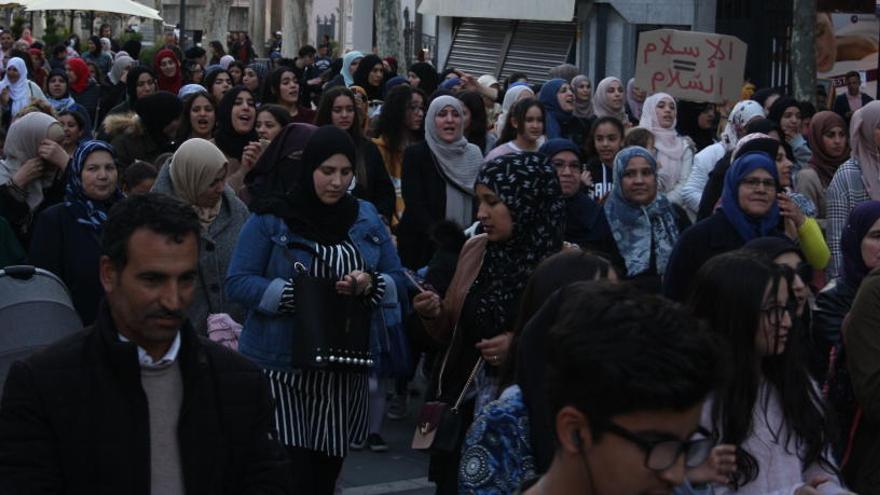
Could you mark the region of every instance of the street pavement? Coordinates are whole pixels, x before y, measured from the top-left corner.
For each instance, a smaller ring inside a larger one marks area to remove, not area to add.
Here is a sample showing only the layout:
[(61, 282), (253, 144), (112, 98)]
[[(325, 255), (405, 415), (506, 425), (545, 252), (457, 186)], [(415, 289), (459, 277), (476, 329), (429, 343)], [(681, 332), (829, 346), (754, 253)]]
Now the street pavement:
[(389, 451), (382, 453), (373, 453), (366, 448), (361, 451), (350, 451), (344, 463), (337, 489), (337, 493), (344, 495), (378, 495), (383, 494), (406, 495), (429, 495), (435, 493), (434, 484), (427, 481), (428, 455), (411, 449), (410, 445), (415, 427), (415, 416), (422, 402), (421, 397), (410, 397), (408, 416), (405, 420), (392, 421), (386, 418), (383, 428), (382, 435), (389, 447)]

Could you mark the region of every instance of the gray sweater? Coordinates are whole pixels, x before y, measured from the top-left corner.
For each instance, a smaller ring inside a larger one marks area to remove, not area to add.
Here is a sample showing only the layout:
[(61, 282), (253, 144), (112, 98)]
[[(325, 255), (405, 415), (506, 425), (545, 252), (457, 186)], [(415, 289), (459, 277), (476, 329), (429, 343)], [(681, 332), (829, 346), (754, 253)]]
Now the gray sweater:
[[(192, 303), (188, 311), (188, 315), (196, 331), (203, 335), (207, 332), (207, 318), (209, 314), (228, 313), (236, 322), (243, 323), (245, 312), (242, 307), (227, 300), (224, 289), (224, 282), (232, 253), (238, 241), (239, 234), (249, 214), (246, 206), (227, 185), (222, 196), (222, 206), (219, 214), (207, 230), (202, 230), (201, 234), (199, 264), (199, 283)], [(166, 194), (177, 197), (170, 178), (170, 170), (167, 165), (161, 170), (153, 187), (152, 191)]]

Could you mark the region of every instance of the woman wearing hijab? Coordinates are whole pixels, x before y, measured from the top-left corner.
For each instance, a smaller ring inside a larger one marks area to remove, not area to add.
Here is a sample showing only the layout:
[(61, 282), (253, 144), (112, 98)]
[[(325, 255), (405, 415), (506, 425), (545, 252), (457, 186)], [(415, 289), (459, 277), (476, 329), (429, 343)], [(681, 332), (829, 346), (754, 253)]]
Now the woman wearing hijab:
[(593, 106), (596, 117), (603, 117), (608, 116), (617, 118), (627, 128), (632, 126), (625, 109), (625, 102), (624, 89), (620, 79), (613, 77), (605, 77), (596, 87), (593, 97)]
[(330, 87), (343, 84), (348, 87), (355, 85), (353, 75), (364, 56), (360, 51), (352, 50), (354, 51), (347, 52), (343, 57), (340, 72), (335, 78), (328, 83), (327, 87)]
[(625, 102), (625, 108), (626, 114), (633, 125), (638, 125), (642, 117), (643, 107), (647, 95), (645, 91), (636, 86), (635, 78), (631, 78), (626, 85)]
[(580, 119), (574, 117), (573, 113), (575, 106), (575, 97), (570, 85), (562, 79), (552, 79), (543, 85), (538, 95), (538, 99), (544, 106), (546, 113), (545, 133), (548, 139), (559, 138), (569, 139), (578, 145), (583, 146), (587, 137), (588, 130)]
[(66, 72), (62, 69), (53, 69), (47, 79), (47, 86), (46, 99), (52, 106), (56, 113), (70, 109), (78, 109), (87, 113), (85, 109), (77, 103), (72, 97), (68, 88), (68, 80)]
[(221, 57), (220, 58), (218, 64), (223, 70), (228, 70), (230, 64), (232, 64), (235, 60), (235, 58), (231, 55), (226, 54)]
[(696, 224), (681, 235), (670, 254), (663, 283), (663, 291), (665, 296), (677, 301), (684, 301), (688, 295), (691, 283), (700, 267), (713, 256), (739, 248), (752, 239), (770, 235), (779, 235), (780, 211), (776, 198), (779, 179), (776, 165), (769, 152), (751, 151), (737, 156), (726, 175), (720, 208), (710, 217)]
[(783, 96), (775, 101), (768, 112), (768, 118), (779, 125), (782, 131), (784, 139), (792, 149), (795, 161), (795, 174), (807, 166), (811, 158), (812, 153), (802, 133), (802, 121), (800, 105), (795, 99), (789, 96)]
[(521, 85), (512, 87), (506, 91), (502, 104), (502, 108), (497, 120), (495, 128), (495, 132), (497, 136), (501, 137), (509, 115), (514, 105), (519, 101), (525, 98), (535, 98), (535, 93), (528, 85)]
[(25, 61), (18, 57), (13, 57), (7, 61), (5, 76), (0, 81), (0, 102), (3, 106), (3, 121), (6, 126), (13, 120), (20, 110), (28, 105), (34, 98), (46, 100), (45, 95), (37, 84), (32, 81), (28, 80), (28, 73)]
[(796, 190), (811, 200), (817, 206), (817, 219), (824, 230), (827, 215), (826, 192), (838, 168), (850, 158), (850, 150), (847, 142), (846, 123), (838, 114), (830, 111), (823, 111), (818, 113), (812, 118), (808, 138), (812, 154), (807, 166), (799, 171), (795, 182)]
[(0, 211), (12, 227), (23, 246), (28, 247), (32, 222), (35, 214), (63, 199), (66, 182), (66, 173), (69, 157), (60, 144), (64, 138), (64, 132), (60, 123), (49, 115), (39, 112), (24, 115), (12, 123), (7, 133), (4, 149), (5, 158), (0, 164)]
[(427, 95), (431, 95), (437, 89), (439, 82), (439, 78), (436, 69), (430, 64), (426, 62), (416, 62), (409, 67), (407, 78), (412, 87), (420, 89)]
[(75, 101), (86, 109), (91, 120), (94, 121), (100, 100), (100, 86), (95, 80), (91, 78), (89, 68), (83, 59), (73, 57), (66, 60), (65, 69), (68, 77), (69, 89)]
[[(367, 434), (367, 371), (343, 371), (294, 367), (292, 352), (299, 274), (294, 265), (301, 265), (311, 276), (337, 279), (336, 289), (341, 294), (357, 297), (372, 310), (381, 301), (389, 282), (401, 288), (402, 271), (391, 238), (373, 206), (346, 193), (354, 173), (355, 148), (346, 132), (333, 126), (325, 126), (314, 132), (306, 145), (296, 170), (290, 170), (286, 181), (277, 193), (262, 197), (251, 205), (253, 213), (246, 222), (233, 255), (226, 281), (226, 290), (230, 299), (243, 305), (248, 312), (237, 350), (266, 370), (276, 407), (276, 429), (292, 460), (291, 467), (297, 493), (328, 495), (334, 493), (336, 481), (350, 444), (363, 442)], [(281, 148), (289, 134), (287, 128), (275, 143)]]
[(99, 115), (98, 117), (100, 121), (114, 108), (125, 100), (126, 96), (127, 86), (126, 82), (129, 70), (136, 64), (136, 61), (127, 55), (117, 56), (114, 61), (108, 77), (109, 81), (109, 85), (104, 87), (102, 92)]
[[(671, 95), (664, 93), (656, 93), (645, 100), (639, 126), (650, 130), (654, 137), (654, 146), (657, 151), (659, 191), (664, 193), (670, 202), (685, 208), (685, 203), (682, 197), (682, 190), (692, 169), (695, 152), (693, 142), (686, 138), (678, 135), (676, 128), (676, 101)], [(686, 210), (692, 218), (696, 217), (696, 210)]]
[(614, 184), (610, 195), (604, 204), (605, 214), (625, 269), (620, 274), (633, 281), (641, 288), (648, 292), (659, 293), (661, 288), (661, 277), (665, 270), (674, 246), (680, 235), (690, 224), (684, 211), (666, 198), (659, 189), (660, 181), (657, 161), (647, 149), (633, 145), (620, 151), (614, 161)]
[[(485, 232), (469, 240), (462, 249), (452, 281), (443, 298), (431, 291), (422, 292), (414, 299), (414, 307), (429, 334), (447, 347), (443, 366), (431, 389), (432, 399), (452, 403), (464, 392), (464, 399), (460, 407), (462, 427), (466, 430), (482, 403), (495, 398), (499, 367), (505, 363), (518, 303), (530, 276), (541, 261), (561, 250), (563, 245), (564, 207), (556, 172), (542, 155), (534, 153), (501, 156), (486, 164), (476, 179), (474, 193), (479, 199), (478, 216)], [(460, 448), (447, 455), (432, 454), (429, 479), (437, 483), (437, 494), (457, 493)], [(464, 390), (470, 374), (476, 375), (469, 390)]]
[(683, 100), (678, 100), (676, 128), (680, 135), (690, 138), (693, 141), (696, 153), (715, 143), (717, 130), (717, 113), (715, 104), (706, 102), (695, 102)]
[(115, 203), (123, 199), (123, 195), (118, 186), (118, 172), (114, 161), (115, 155), (113, 148), (107, 142), (92, 140), (81, 143), (68, 166), (67, 181), (63, 202), (47, 208), (36, 218), (30, 252), (30, 261), (36, 266), (47, 270), (60, 277), (69, 290), (76, 310), (85, 326), (91, 325), (95, 320), (100, 301), (104, 294), (98, 275), (99, 260), (102, 253), (100, 239), (108, 212)]
[(764, 117), (763, 108), (756, 102), (749, 100), (744, 100), (737, 103), (730, 112), (728, 119), (720, 140), (699, 151), (694, 157), (692, 169), (682, 190), (681, 195), (685, 209), (697, 212), (697, 219), (705, 218), (700, 213), (700, 206), (702, 197), (711, 173), (722, 159), (730, 160), (730, 155), (740, 138), (748, 133), (746, 129), (750, 122)]
[(182, 111), (182, 104), (174, 93), (160, 92), (139, 98), (135, 104), (135, 113), (108, 117), (105, 121), (105, 129), (113, 138), (111, 142), (117, 153), (117, 161), (123, 170), (136, 160), (142, 160), (152, 163), (160, 155), (174, 150), (173, 138), (176, 132), (177, 121)]
[(120, 103), (111, 109), (108, 115), (121, 114), (132, 112), (138, 99), (155, 93), (157, 90), (156, 77), (152, 70), (148, 67), (140, 65), (134, 65), (129, 70), (125, 82), (125, 100)]
[(84, 52), (80, 57), (85, 61), (95, 63), (101, 70), (105, 74), (109, 72), (112, 64), (112, 57), (109, 52), (105, 52), (102, 44), (98, 36), (91, 36), (88, 40), (88, 51)]
[(198, 214), (201, 225), (201, 244), (199, 264), (199, 282), (187, 314), (195, 329), (203, 335), (207, 334), (207, 321), (210, 314), (228, 314), (234, 321), (243, 322), (244, 313), (241, 307), (229, 301), (223, 286), (230, 260), (241, 230), (248, 216), (248, 210), (226, 183), (228, 168), (227, 159), (215, 145), (205, 139), (193, 138), (184, 142), (175, 153), (169, 165), (161, 169), (152, 190), (176, 197), (192, 207)]
[(453, 96), (440, 96), (432, 102), (425, 117), (425, 141), (408, 147), (405, 152), (403, 161), (402, 194), (406, 206), (398, 228), (398, 238), (401, 258), (405, 266), (416, 269), (426, 266), (433, 253), (433, 246), (427, 234), (433, 225), (442, 220), (452, 221), (463, 230), (473, 223), (473, 184), (483, 160), (483, 154), (477, 146), (469, 143), (463, 136), (463, 104)]
[(263, 89), (268, 73), (268, 68), (262, 63), (253, 63), (244, 68), (242, 79), (242, 84), (256, 96), (260, 97), (263, 93)]
[(178, 92), (183, 83), (181, 64), (174, 52), (170, 49), (164, 48), (157, 53), (153, 60), (153, 70), (158, 76), (158, 90), (167, 91), (174, 94)]
[(571, 84), (575, 97), (575, 108), (573, 112), (574, 116), (581, 119), (591, 119), (595, 116), (592, 100), (592, 84), (589, 78), (584, 75), (577, 75), (572, 79)]
[(251, 143), (259, 144), (259, 138), (255, 130), (256, 114), (256, 102), (253, 94), (242, 86), (237, 86), (226, 93), (217, 108), (216, 113), (216, 128), (213, 141), (226, 157), (228, 162), (227, 181), (234, 191), (238, 191), (243, 184), (244, 176), (255, 163), (244, 159), (245, 149)]
[(603, 209), (591, 196), (581, 180), (581, 175), (585, 167), (581, 159), (582, 150), (570, 140), (558, 138), (549, 140), (540, 147), (539, 152), (545, 156), (556, 172), (565, 206), (566, 219), (564, 240), (592, 252), (597, 252), (610, 259), (616, 256), (617, 248)]
[(829, 278), (839, 276), (842, 268), (842, 252), (840, 246), (840, 239), (849, 214), (860, 203), (870, 200), (880, 200), (880, 144), (877, 131), (880, 126), (880, 101), (872, 101), (855, 112), (852, 117), (849, 129), (851, 153), (850, 159), (841, 165), (834, 174), (826, 193), (827, 211), (827, 236), (832, 255), (832, 262), (826, 271)]
[(352, 75), (353, 84), (362, 87), (367, 93), (369, 100), (382, 100), (384, 96), (383, 92), (386, 79), (386, 73), (381, 58), (373, 54), (363, 57), (358, 65), (357, 69)]

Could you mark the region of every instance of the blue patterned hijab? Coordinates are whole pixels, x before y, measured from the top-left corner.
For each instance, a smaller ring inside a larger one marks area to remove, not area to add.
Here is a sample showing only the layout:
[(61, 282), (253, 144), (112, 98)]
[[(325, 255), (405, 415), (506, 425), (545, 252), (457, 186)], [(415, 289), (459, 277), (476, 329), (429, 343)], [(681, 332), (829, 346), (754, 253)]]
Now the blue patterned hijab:
[(655, 185), (657, 185), (657, 161), (648, 150), (639, 146), (631, 146), (619, 151), (614, 160), (613, 169), (613, 188), (604, 206), (606, 216), (619, 251), (625, 262), (628, 277), (636, 276), (650, 269), (652, 256), (654, 257), (657, 273), (664, 273), (670, 255), (679, 235), (675, 212), (672, 205), (665, 196), (658, 190), (653, 201), (647, 205), (640, 205), (630, 202), (624, 195), (622, 189), (623, 176), (630, 161), (636, 157), (644, 157), (654, 171)]
[(775, 199), (775, 190), (771, 194), (773, 201), (770, 210), (763, 216), (759, 218), (750, 217), (743, 211), (738, 201), (738, 195), (740, 182), (753, 171), (760, 169), (767, 171), (778, 184), (778, 172), (773, 158), (765, 152), (747, 152), (736, 158), (726, 173), (721, 200), (721, 210), (743, 240), (744, 244), (756, 238), (768, 235), (779, 226), (779, 210), (778, 203)]
[(65, 206), (71, 209), (78, 222), (94, 230), (100, 234), (107, 217), (107, 213), (112, 206), (124, 197), (117, 186), (110, 198), (104, 201), (96, 201), (86, 196), (81, 178), (84, 164), (89, 155), (96, 151), (108, 151), (115, 161), (117, 157), (112, 146), (104, 141), (96, 140), (89, 140), (81, 143), (76, 150), (69, 164), (68, 177), (65, 193)]
[(565, 212), (560, 186), (554, 168), (544, 156), (537, 153), (527, 152), (501, 156), (485, 164), (477, 177), (476, 184), (481, 184), (491, 189), (509, 210), (513, 223), (512, 237), (502, 242), (488, 242), (481, 269), (474, 284), (479, 294), (479, 302), (476, 306), (476, 322), (487, 338), (511, 329), (513, 315), (520, 297), (531, 274), (540, 262), (561, 250), (563, 243)]

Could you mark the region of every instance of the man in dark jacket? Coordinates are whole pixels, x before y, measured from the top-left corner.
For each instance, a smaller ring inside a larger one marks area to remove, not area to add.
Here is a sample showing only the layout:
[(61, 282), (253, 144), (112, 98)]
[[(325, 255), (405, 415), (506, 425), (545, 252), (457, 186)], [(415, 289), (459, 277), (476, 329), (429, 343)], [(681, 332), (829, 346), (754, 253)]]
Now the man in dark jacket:
[(846, 91), (836, 97), (833, 106), (833, 111), (841, 116), (848, 122), (854, 112), (871, 101), (871, 97), (861, 92), (860, 88), (861, 80), (859, 72), (851, 71), (846, 74)]
[(0, 406), (0, 493), (59, 494), (108, 493), (150, 495), (217, 494), (281, 494), (290, 492), (289, 467), (273, 430), (273, 411), (265, 381), (257, 368), (234, 352), (198, 337), (183, 315), (192, 298), (197, 278), (199, 222), (193, 210), (175, 199), (154, 193), (130, 197), (112, 209), (104, 230), (99, 275), (107, 297), (94, 325), (11, 367)]

